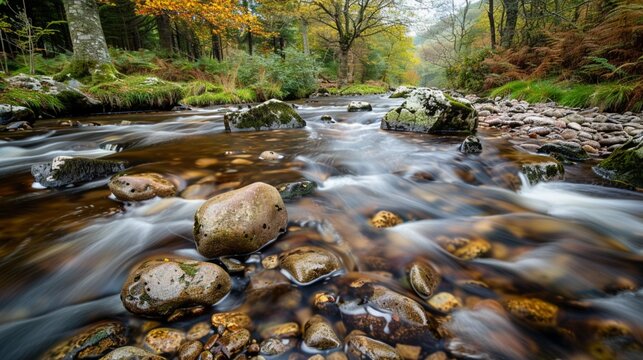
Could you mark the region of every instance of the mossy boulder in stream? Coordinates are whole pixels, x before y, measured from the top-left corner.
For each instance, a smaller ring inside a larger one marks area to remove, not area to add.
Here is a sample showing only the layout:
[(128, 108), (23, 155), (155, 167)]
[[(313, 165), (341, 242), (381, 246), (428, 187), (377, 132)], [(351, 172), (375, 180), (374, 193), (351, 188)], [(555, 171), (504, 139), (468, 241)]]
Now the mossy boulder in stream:
[(240, 255), (255, 252), (273, 240), (286, 231), (288, 218), (287, 212), (283, 201), (276, 188), (265, 183), (257, 182), (242, 188), (218, 195), (205, 202), (198, 210), (195, 215), (195, 222), (193, 231), (197, 249), (201, 255), (210, 258), (228, 255)]
[(594, 170), (597, 174), (610, 180), (623, 182), (635, 187), (643, 188), (643, 135), (636, 138), (632, 139), (616, 150), (606, 159), (597, 165)]
[(126, 345), (128, 341), (126, 328), (120, 322), (110, 321), (98, 323), (87, 327), (72, 337), (57, 344), (45, 353), (40, 359), (45, 360), (82, 359), (94, 359), (109, 352), (111, 350)]
[(76, 157), (58, 156), (50, 162), (35, 164), (31, 166), (31, 172), (35, 180), (43, 186), (50, 188), (60, 187), (77, 184), (103, 178), (124, 170), (126, 165), (126, 162), (115, 160), (105, 160)]
[(534, 185), (540, 182), (545, 182), (559, 180), (564, 180), (564, 168), (562, 164), (554, 158), (546, 156), (528, 156), (521, 160), (521, 171), (525, 176), (530, 184)]
[(224, 117), (224, 123), (226, 131), (244, 131), (301, 128), (305, 127), (306, 123), (303, 119), (289, 104), (275, 99), (271, 99), (248, 110), (227, 113)]
[(476, 111), (468, 100), (461, 98), (455, 98), (439, 90), (426, 88), (418, 88), (410, 93), (406, 101), (400, 106), (388, 112), (381, 122), (381, 129), (388, 130), (427, 133), (472, 133), (476, 131), (478, 118)]
[(146, 261), (132, 271), (121, 290), (121, 299), (126, 309), (135, 314), (150, 316), (158, 316), (165, 317), (172, 314), (175, 310), (199, 305), (208, 306), (215, 304), (229, 293), (231, 286), (231, 280), (229, 276), (222, 268), (215, 264), (180, 258), (161, 258)]

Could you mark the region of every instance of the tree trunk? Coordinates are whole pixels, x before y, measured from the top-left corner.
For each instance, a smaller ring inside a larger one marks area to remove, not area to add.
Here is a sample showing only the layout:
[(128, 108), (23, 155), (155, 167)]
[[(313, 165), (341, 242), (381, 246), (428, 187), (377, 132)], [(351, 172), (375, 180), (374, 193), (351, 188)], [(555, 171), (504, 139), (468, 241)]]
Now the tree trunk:
[(223, 61), (222, 45), (221, 43), (220, 36), (216, 34), (212, 34), (212, 47), (213, 57), (219, 61)]
[(285, 44), (285, 40), (281, 35), (279, 38), (279, 53), (283, 60), (284, 58), (285, 60), (285, 50), (284, 52)]
[(302, 19), (301, 24), (301, 29), (303, 46), (303, 50), (305, 55), (310, 55), (309, 41), (308, 34), (308, 23), (307, 21)]
[(95, 0), (64, 0), (64, 3), (70, 34), (72, 40), (74, 61), (80, 61), (96, 65), (111, 64), (111, 60), (106, 43), (99, 16), (97, 4)]
[(173, 54), (174, 50), (173, 45), (172, 32), (170, 20), (167, 15), (160, 15), (155, 17), (156, 26), (159, 34), (160, 48), (164, 51), (169, 55)]
[(506, 20), (501, 37), (501, 45), (506, 48), (511, 47), (515, 33), (516, 26), (519, 9), (519, 0), (504, 0), (506, 15)]
[(349, 52), (349, 48), (344, 46), (340, 46), (339, 57), (338, 81), (338, 87), (341, 88), (347, 85), (348, 81), (349, 63), (348, 65)]
[(495, 28), (494, 7), (494, 0), (488, 0), (488, 16), (490, 27), (490, 38), (491, 48), (494, 49), (496, 48), (496, 32)]
[(253, 37), (252, 32), (249, 31), (247, 37), (248, 49), (250, 57), (251, 56), (253, 55)]

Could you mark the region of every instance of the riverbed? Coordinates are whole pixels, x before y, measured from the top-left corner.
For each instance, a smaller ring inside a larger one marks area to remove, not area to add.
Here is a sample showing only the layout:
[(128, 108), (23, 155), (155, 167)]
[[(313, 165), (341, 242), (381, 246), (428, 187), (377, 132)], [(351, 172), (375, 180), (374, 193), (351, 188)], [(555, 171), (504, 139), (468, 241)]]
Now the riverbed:
[[(273, 185), (302, 180), (314, 181), (318, 186), (314, 194), (286, 203), (289, 219), (289, 232), (259, 252), (260, 259), (302, 245), (316, 245), (339, 255), (344, 267), (343, 274), (309, 286), (292, 285), (289, 291), (259, 298), (246, 296), (245, 287), (260, 269), (257, 256), (236, 257), (247, 267), (245, 272), (233, 275), (233, 292), (206, 314), (165, 325), (186, 330), (215, 312), (237, 310), (248, 313), (258, 329), (267, 324), (302, 321), (311, 311), (310, 299), (318, 290), (340, 291), (349, 277), (366, 277), (414, 300), (446, 322), (449, 336), (419, 345), (422, 357), (441, 351), (453, 358), (546, 359), (598, 356), (597, 351), (618, 354), (617, 358), (638, 358), (643, 348), (643, 291), (643, 194), (611, 186), (592, 172), (593, 160), (565, 166), (565, 180), (531, 185), (520, 175), (520, 159), (531, 156), (497, 130), (485, 128), (478, 131), (483, 147), (482, 154), (463, 154), (457, 150), (463, 137), (380, 131), (382, 115), (403, 100), (369, 95), (365, 97), (328, 97), (293, 102), (308, 125), (302, 129), (233, 133), (224, 132), (223, 115), (237, 106), (168, 113), (125, 114), (72, 119), (100, 126), (64, 127), (55, 120), (38, 121), (34, 130), (5, 134), (0, 146), (0, 354), (7, 359), (31, 359), (84, 326), (103, 319), (119, 319), (137, 333), (146, 320), (127, 313), (118, 295), (131, 267), (151, 256), (182, 256), (203, 260), (195, 249), (192, 232), (194, 213), (207, 198), (259, 181)], [(112, 197), (104, 179), (64, 189), (40, 189), (29, 172), (30, 165), (62, 155), (123, 160), (129, 163), (129, 172), (159, 172), (179, 185), (179, 196), (124, 204)], [(438, 291), (453, 294), (461, 304), (448, 315), (431, 308), (408, 284), (405, 269), (417, 259), (430, 262), (442, 275)], [(517, 297), (541, 299), (558, 307), (556, 323), (538, 327), (513, 316), (477, 306), (486, 299), (502, 304)], [(447, 251), (441, 238), (483, 238), (492, 248), (484, 256), (465, 260)], [(368, 219), (382, 209), (398, 214), (405, 222), (392, 228), (378, 229), (370, 225)], [(345, 106), (354, 99), (370, 101), (374, 111), (349, 113)], [(600, 337), (596, 329), (616, 322), (625, 333)], [(278, 161), (259, 160), (259, 154), (267, 149), (285, 155)], [(340, 315), (330, 320), (341, 339), (347, 330)], [(299, 344), (289, 353), (312, 355)], [(328, 113), (336, 122), (320, 121)], [(140, 345), (133, 335), (131, 345)]]

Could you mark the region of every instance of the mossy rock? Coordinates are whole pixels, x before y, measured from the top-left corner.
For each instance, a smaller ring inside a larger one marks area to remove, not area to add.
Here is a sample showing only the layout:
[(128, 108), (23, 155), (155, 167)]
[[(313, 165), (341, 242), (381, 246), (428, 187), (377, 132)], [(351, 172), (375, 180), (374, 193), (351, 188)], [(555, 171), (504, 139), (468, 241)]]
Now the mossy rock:
[(291, 200), (295, 199), (312, 194), (315, 190), (317, 188), (317, 184), (311, 181), (297, 181), (299, 182), (284, 183), (277, 186), (276, 187), (280, 194), (283, 200)]
[(531, 156), (529, 159), (524, 161), (521, 166), (521, 170), (531, 185), (534, 185), (540, 182), (545, 182), (557, 180), (562, 180), (564, 177), (564, 168), (562, 164), (554, 158), (543, 156)]
[(302, 128), (306, 126), (306, 123), (300, 115), (287, 103), (274, 99), (265, 102), (245, 111), (227, 113), (224, 117), (225, 128), (227, 132), (236, 131), (242, 131), (283, 129)]
[(629, 141), (615, 151), (606, 159), (593, 168), (598, 175), (613, 181), (619, 181), (638, 188), (643, 188), (643, 135)]
[(563, 162), (580, 161), (589, 159), (589, 155), (582, 149), (580, 145), (572, 142), (553, 142), (542, 145), (538, 150), (538, 153), (548, 154), (558, 160)]
[(381, 129), (385, 130), (417, 132), (422, 133), (459, 133), (470, 134), (476, 131), (478, 120), (476, 111), (467, 100), (460, 98), (455, 98), (439, 90), (424, 88), (418, 88), (410, 93), (406, 101), (400, 106), (388, 112), (382, 120)]
[(121, 171), (125, 170), (126, 162), (115, 160), (107, 160), (59, 156), (53, 159), (52, 162), (41, 163), (32, 165), (31, 172), (36, 182), (46, 187), (54, 188), (86, 182), (106, 177)]

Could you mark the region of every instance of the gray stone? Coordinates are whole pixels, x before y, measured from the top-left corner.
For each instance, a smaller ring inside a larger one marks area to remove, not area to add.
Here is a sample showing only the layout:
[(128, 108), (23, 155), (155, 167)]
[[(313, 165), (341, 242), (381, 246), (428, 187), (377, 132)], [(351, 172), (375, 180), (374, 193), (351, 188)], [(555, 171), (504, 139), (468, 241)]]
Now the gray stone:
[(224, 119), (224, 123), (226, 131), (257, 131), (264, 130), (283, 129), (302, 128), (306, 126), (306, 122), (301, 117), (291, 106), (284, 102), (278, 100), (272, 99), (244, 111), (230, 112), (225, 114)]
[(385, 130), (406, 131), (425, 133), (474, 133), (477, 127), (477, 114), (470, 102), (462, 98), (454, 98), (438, 90), (423, 88), (418, 88), (412, 92), (403, 104), (387, 113), (381, 122), (381, 128)]
[(591, 128), (597, 131), (602, 132), (607, 132), (622, 131), (624, 127), (620, 124), (606, 123), (591, 123)]
[(482, 152), (482, 145), (480, 141), (477, 137), (473, 136), (467, 136), (463, 142), (460, 146), (459, 150), (464, 153), (469, 154), (478, 153)]
[(406, 98), (412, 91), (416, 89), (415, 87), (400, 86), (391, 94), (390, 98)]
[(34, 117), (34, 113), (26, 107), (14, 105), (6, 104), (0, 104), (0, 125), (8, 124), (8, 123), (13, 122), (28, 121), (26, 122), (32, 121)]
[(368, 111), (372, 111), (372, 107), (370, 103), (363, 101), (354, 101), (350, 102), (347, 108), (348, 111), (351, 112)]
[(588, 159), (588, 155), (584, 152), (579, 144), (572, 142), (566, 142), (560, 141), (545, 144), (539, 148), (538, 152), (541, 153), (548, 154), (553, 157), (560, 161), (580, 161)]
[(582, 127), (579, 123), (573, 122), (569, 122), (567, 125), (567, 127), (574, 130), (579, 131), (583, 128)]
[(552, 130), (546, 127), (540, 126), (538, 127), (536, 127), (529, 129), (528, 133), (531, 134), (536, 134), (542, 136), (548, 135), (551, 131)]
[(540, 182), (544, 182), (558, 180), (562, 180), (564, 176), (564, 168), (562, 164), (553, 158), (541, 156), (536, 156), (521, 160), (521, 170), (531, 185), (534, 185)]
[(31, 172), (36, 182), (46, 187), (53, 188), (77, 184), (103, 178), (124, 170), (126, 163), (122, 161), (94, 159), (76, 157), (76, 158), (60, 156), (53, 159), (52, 162), (42, 163), (32, 165)]

